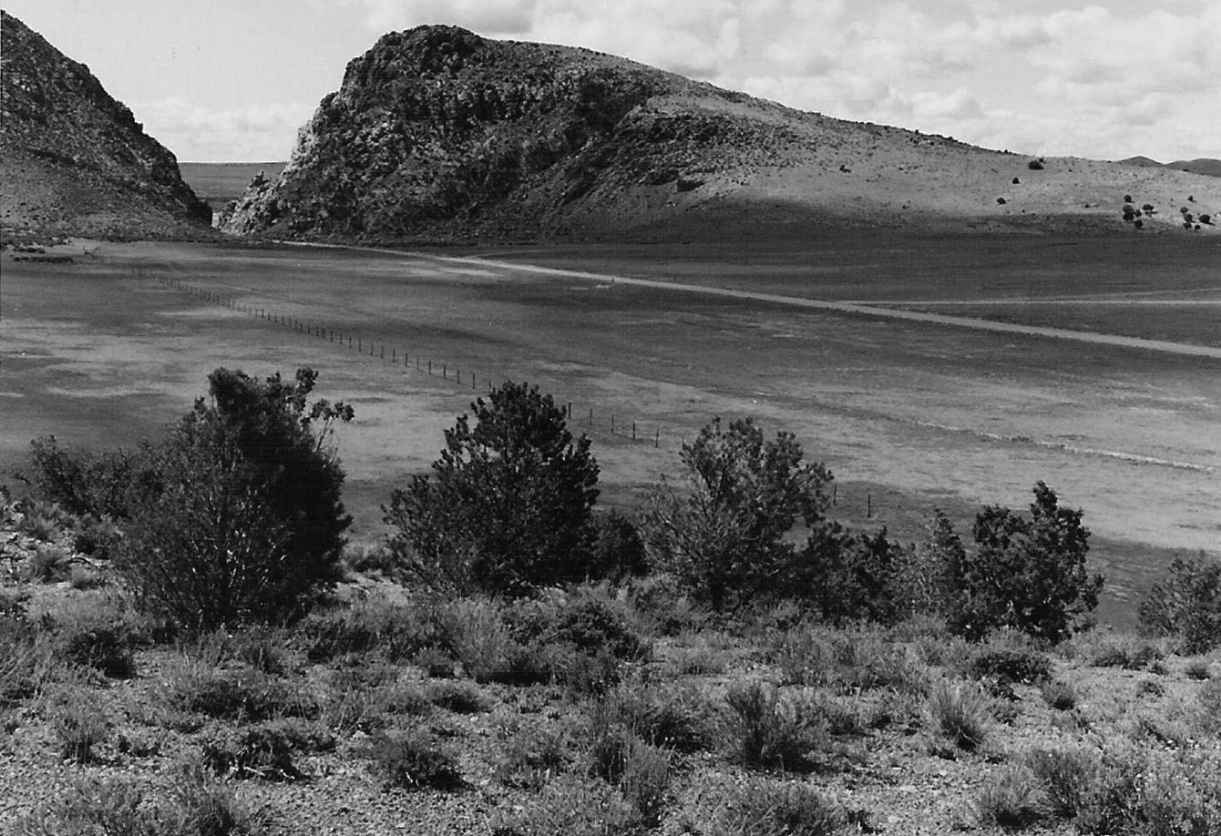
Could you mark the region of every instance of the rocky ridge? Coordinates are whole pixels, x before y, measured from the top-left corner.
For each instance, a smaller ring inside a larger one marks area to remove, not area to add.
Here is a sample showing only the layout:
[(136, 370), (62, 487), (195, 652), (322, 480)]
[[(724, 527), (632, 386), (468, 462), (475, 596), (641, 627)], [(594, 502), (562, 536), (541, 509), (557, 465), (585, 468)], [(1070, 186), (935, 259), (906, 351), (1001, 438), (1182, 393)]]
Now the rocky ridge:
[(349, 63), (339, 90), (325, 97), (299, 136), (298, 147), (278, 179), (258, 179), (226, 213), (224, 228), (231, 233), (308, 240), (396, 241), (561, 238), (707, 239), (735, 235), (806, 235), (830, 227), (1017, 230), (1066, 225), (1122, 228), (1122, 198), (1127, 192), (1162, 209), (1160, 220), (1189, 195), (1221, 210), (1221, 188), (1212, 177), (1069, 158), (1041, 160), (978, 148), (947, 138), (798, 111), (605, 54), (567, 47), (486, 39), (457, 27), (427, 26), (383, 36), (368, 52)]
[(71, 60), (19, 20), (5, 12), (0, 13), (0, 36), (4, 67), (0, 76), (0, 226), (7, 237), (46, 234), (109, 237), (188, 237), (206, 232), (212, 211), (181, 179), (175, 156), (146, 133), (126, 106), (112, 98), (84, 64)]

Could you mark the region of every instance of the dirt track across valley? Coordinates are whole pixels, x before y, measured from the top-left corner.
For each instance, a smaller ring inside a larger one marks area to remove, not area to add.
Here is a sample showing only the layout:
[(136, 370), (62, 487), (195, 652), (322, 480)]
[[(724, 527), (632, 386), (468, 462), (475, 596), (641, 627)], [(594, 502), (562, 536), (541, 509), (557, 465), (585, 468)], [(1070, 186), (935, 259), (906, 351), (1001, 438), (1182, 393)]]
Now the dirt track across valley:
[(1051, 327), (1004, 322), (974, 317), (955, 316), (921, 311), (890, 308), (843, 301), (831, 301), (737, 289), (549, 267), (538, 265), (473, 257), (442, 256), (421, 252), (335, 245), (284, 242), (305, 246), (350, 249), (359, 251), (401, 255), (407, 258), (445, 263), (472, 265), (520, 273), (625, 285), (707, 296), (726, 297), (786, 306), (877, 318), (892, 319), (949, 327), (1072, 341), (1147, 351), (1221, 359), (1221, 347), (1211, 346)]

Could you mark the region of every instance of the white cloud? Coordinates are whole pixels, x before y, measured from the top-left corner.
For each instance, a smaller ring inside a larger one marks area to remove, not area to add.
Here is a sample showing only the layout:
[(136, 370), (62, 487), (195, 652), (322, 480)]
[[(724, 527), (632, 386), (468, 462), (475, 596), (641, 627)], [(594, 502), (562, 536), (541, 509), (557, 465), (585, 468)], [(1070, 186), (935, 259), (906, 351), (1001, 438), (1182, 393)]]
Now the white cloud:
[[(620, 55), (798, 107), (858, 120), (894, 123), (986, 145), (1030, 152), (1114, 156), (1144, 153), (1156, 156), (1221, 155), (1215, 124), (1221, 122), (1221, 5), (1195, 3), (1151, 8), (1137, 0), (1115, 0), (1091, 5), (1080, 0), (1029, 0), (1019, 8), (1000, 0), (945, 0), (936, 4), (911, 0), (657, 0), (339, 0), (358, 13), (371, 35), (427, 23), (455, 23), (486, 35), (576, 45)], [(243, 114), (226, 112), (218, 117), (241, 127)], [(253, 145), (257, 129), (249, 126), (242, 135)], [(248, 117), (274, 118), (275, 106), (268, 112)]]
[(280, 103), (231, 109), (212, 109), (196, 105), (179, 98), (168, 98), (160, 100), (133, 104), (132, 109), (136, 118), (144, 123), (145, 131), (171, 150), (180, 161), (267, 161), (287, 159), (299, 128), (307, 121), (316, 105)]

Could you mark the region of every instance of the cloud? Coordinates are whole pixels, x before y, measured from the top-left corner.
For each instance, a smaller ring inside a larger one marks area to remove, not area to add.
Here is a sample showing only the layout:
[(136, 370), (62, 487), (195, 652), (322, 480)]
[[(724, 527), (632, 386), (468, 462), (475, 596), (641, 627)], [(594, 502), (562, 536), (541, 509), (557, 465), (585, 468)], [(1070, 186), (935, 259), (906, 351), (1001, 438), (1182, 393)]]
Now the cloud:
[(228, 109), (207, 108), (176, 97), (133, 104), (132, 109), (137, 119), (143, 122), (147, 133), (174, 152), (180, 161), (268, 161), (288, 159), (299, 128), (308, 120), (314, 109), (314, 105), (280, 103)]
[[(945, 0), (936, 4), (906, 0), (591, 0), (341, 0), (375, 34), (427, 23), (453, 23), (487, 35), (574, 45), (615, 54), (801, 108), (857, 120), (892, 123), (991, 146), (1043, 153), (1069, 153), (1100, 156), (1141, 152), (1153, 155), (1221, 154), (1215, 135), (1221, 92), (1221, 5), (1150, 6), (1131, 0), (1092, 4), (1063, 0), (1031, 0), (1020, 8), (999, 0)], [(220, 114), (238, 124), (240, 115)], [(252, 144), (257, 130), (244, 134)]]

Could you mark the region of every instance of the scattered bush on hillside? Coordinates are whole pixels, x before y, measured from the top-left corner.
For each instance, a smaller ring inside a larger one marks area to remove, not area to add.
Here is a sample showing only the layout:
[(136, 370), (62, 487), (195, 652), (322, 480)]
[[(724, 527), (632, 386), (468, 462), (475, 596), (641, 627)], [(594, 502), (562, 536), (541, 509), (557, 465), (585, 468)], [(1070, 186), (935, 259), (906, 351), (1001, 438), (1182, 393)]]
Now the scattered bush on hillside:
[(1155, 208), (1151, 203), (1147, 203), (1142, 205), (1141, 209), (1144, 214), (1149, 217), (1150, 217), (1157, 212)]
[(1206, 213), (1202, 213), (1198, 219), (1201, 224), (1208, 225), (1212, 225), (1212, 216)]
[(589, 568), (590, 577), (607, 579), (617, 584), (628, 577), (640, 577), (648, 573), (648, 566), (644, 542), (636, 525), (632, 519), (616, 510), (612, 510), (606, 513), (594, 515), (592, 519), (595, 532), (593, 550)]
[(899, 569), (905, 562), (906, 550), (887, 538), (885, 528), (874, 534), (846, 530), (836, 523), (824, 523), (814, 528), (802, 550), (794, 556), (791, 566), (784, 570), (781, 581), (790, 595), (808, 600), (816, 606), (824, 620), (839, 624), (854, 620), (893, 623), (907, 612), (898, 576)]
[(1078, 619), (1096, 608), (1102, 576), (1089, 577), (1085, 568), (1089, 531), (1081, 525), (1082, 511), (1059, 507), (1056, 494), (1041, 481), (1034, 488), (1035, 499), (1028, 518), (1001, 506), (988, 506), (978, 513), (974, 527), (976, 550), (966, 555), (955, 584), (960, 591), (959, 607), (950, 615), (951, 629), (976, 640), (995, 627), (1012, 627), (1044, 640), (1059, 641), (1070, 636)]
[(1045, 162), (1041, 157), (1040, 159), (1030, 160), (1027, 164), (1027, 168), (1031, 170), (1043, 170), (1045, 166)]
[(1123, 197), (1123, 202), (1126, 204), (1130, 204), (1134, 201), (1130, 194), (1125, 194)]
[(823, 513), (829, 503), (825, 490), (833, 476), (822, 464), (803, 463), (803, 450), (793, 435), (782, 431), (770, 442), (751, 419), (737, 420), (724, 429), (719, 418), (704, 427), (694, 442), (683, 445), (681, 455), (689, 490), (683, 495), (664, 480), (654, 491), (646, 517), (646, 537), (653, 565), (672, 573), (690, 591), (718, 611), (744, 603), (763, 593), (776, 593), (777, 581), (793, 563), (795, 549), (782, 539), (799, 518), (812, 528), (821, 524)]
[(956, 579), (960, 577), (966, 554), (965, 549), (949, 518), (939, 509), (935, 509), (926, 529), (927, 534), (924, 540), (911, 549), (904, 551), (896, 573), (895, 581), (902, 600), (903, 609), (910, 613), (941, 615), (948, 613), (957, 598)]
[(150, 444), (145, 441), (134, 450), (119, 450), (95, 452), (80, 448), (62, 447), (53, 434), (32, 440), (30, 455), (31, 473), (22, 477), (40, 497), (59, 505), (71, 514), (83, 517), (91, 516), (103, 520), (126, 520), (151, 495), (156, 495), (160, 482)]
[(425, 732), (418, 729), (400, 734), (381, 735), (373, 739), (364, 753), (388, 786), (414, 790), (428, 788), (449, 791), (457, 790), (465, 785), (454, 753)]
[(594, 535), (591, 514), (597, 495), (598, 468), (587, 437), (574, 438), (567, 428), (564, 410), (535, 387), (508, 382), (471, 404), (471, 415), (462, 415), (445, 434), (445, 447), (429, 475), (416, 476), (406, 489), (396, 489), (384, 510), (386, 522), (393, 528), (388, 547), (409, 572), (428, 585), (471, 591), (476, 589), (518, 595), (549, 585), (582, 579), (589, 568)]
[(224, 625), (289, 618), (305, 610), (321, 592), (338, 580), (343, 531), (351, 524), (339, 497), (344, 474), (328, 443), (333, 423), (352, 419), (351, 406), (306, 400), (314, 388), (316, 373), (307, 368), (299, 369), (294, 382), (284, 382), (278, 373), (263, 382), (221, 367), (209, 376), (210, 403), (202, 398), (153, 455), (160, 484), (159, 492), (133, 515), (119, 558), (118, 566), (135, 591), (139, 606), (191, 632), (202, 632)]
[(1198, 558), (1188, 559), (1178, 558), (1173, 561), (1166, 576), (1154, 585), (1141, 603), (1139, 609), (1141, 629), (1151, 635), (1176, 637), (1180, 643), (1180, 651), (1187, 654), (1206, 653), (1221, 644), (1221, 561), (1207, 558), (1202, 554)]

